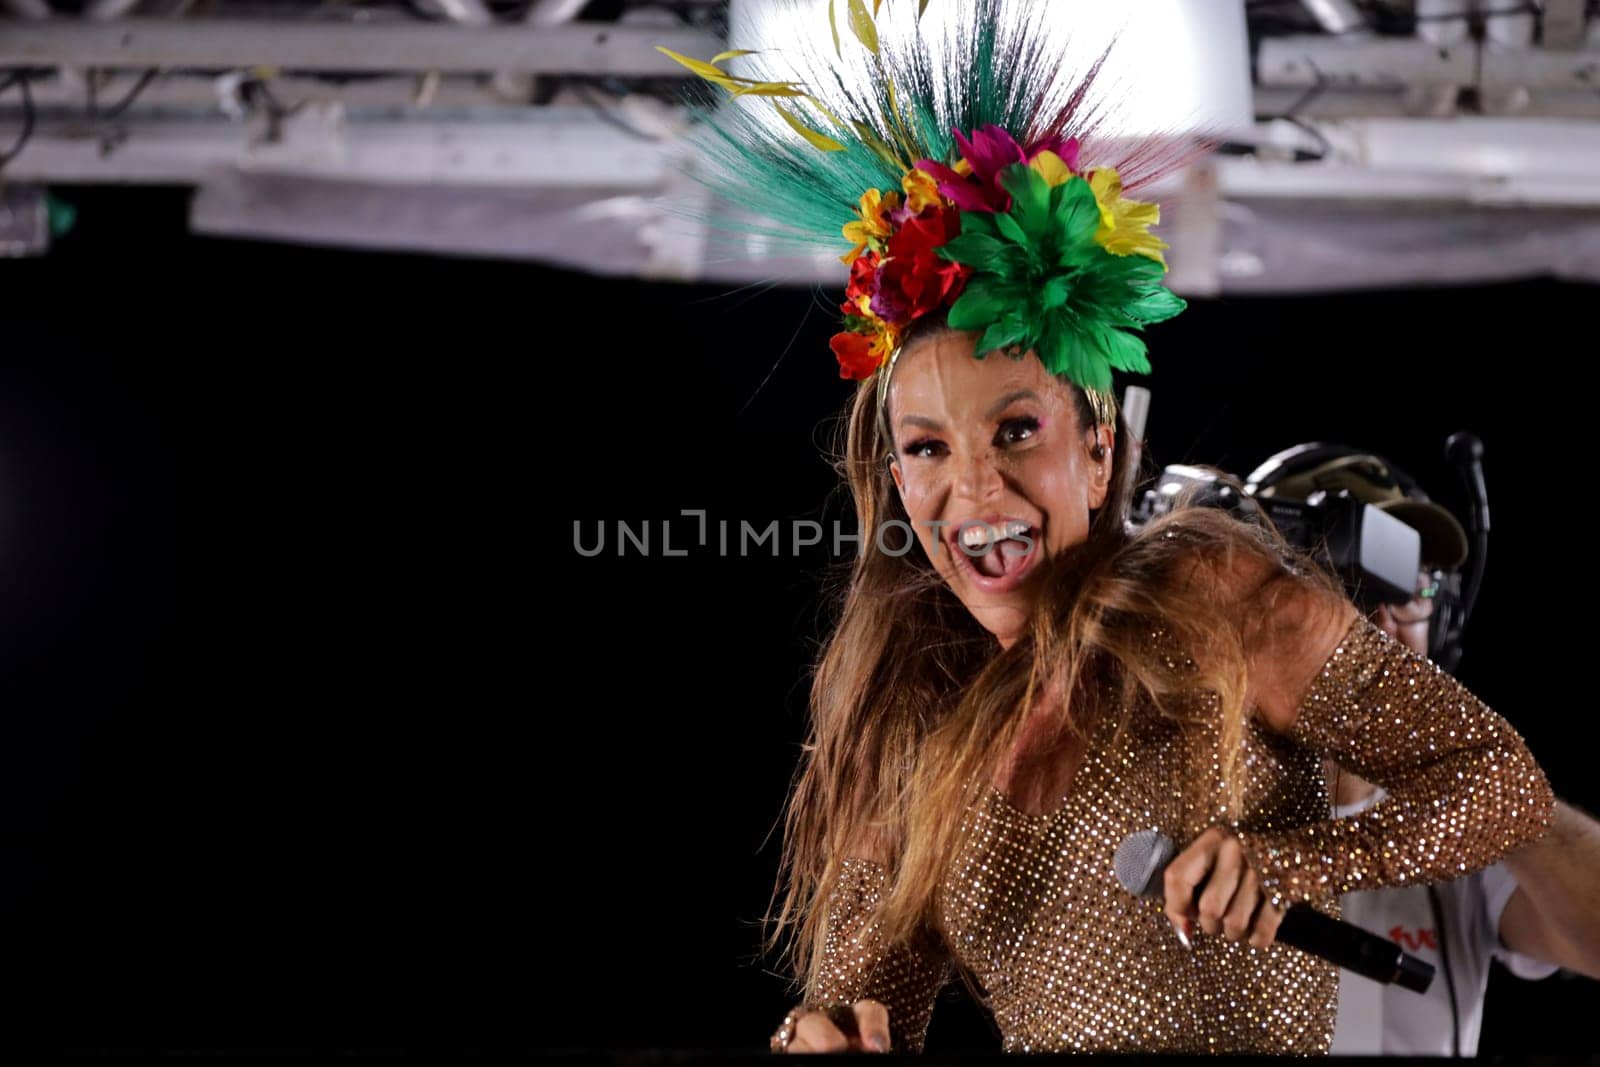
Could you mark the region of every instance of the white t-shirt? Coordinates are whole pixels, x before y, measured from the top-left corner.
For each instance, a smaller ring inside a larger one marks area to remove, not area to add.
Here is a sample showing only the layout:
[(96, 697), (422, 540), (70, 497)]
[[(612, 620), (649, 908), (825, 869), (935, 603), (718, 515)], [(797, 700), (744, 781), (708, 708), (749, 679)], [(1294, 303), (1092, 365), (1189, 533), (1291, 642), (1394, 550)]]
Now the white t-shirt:
[[(1351, 893), (1341, 899), (1344, 920), (1397, 942), (1405, 951), (1434, 965), (1437, 973), (1425, 995), (1394, 984), (1383, 984), (1340, 970), (1336, 1026), (1330, 1052), (1336, 1055), (1449, 1055), (1453, 1054), (1451, 992), (1452, 979), (1459, 1018), (1461, 1055), (1475, 1056), (1482, 1020), (1483, 1003), (1492, 959), (1500, 959), (1514, 974), (1526, 979), (1542, 979), (1560, 968), (1508, 950), (1498, 936), (1500, 917), (1517, 884), (1508, 869), (1498, 864), (1471, 875), (1432, 887), (1417, 885)], [(1363, 802), (1333, 809), (1335, 818), (1362, 812), (1386, 795), (1381, 790)], [(1436, 895), (1445, 932), (1442, 954), (1430, 890)], [(1449, 962), (1448, 977), (1443, 963), (1446, 954)]]

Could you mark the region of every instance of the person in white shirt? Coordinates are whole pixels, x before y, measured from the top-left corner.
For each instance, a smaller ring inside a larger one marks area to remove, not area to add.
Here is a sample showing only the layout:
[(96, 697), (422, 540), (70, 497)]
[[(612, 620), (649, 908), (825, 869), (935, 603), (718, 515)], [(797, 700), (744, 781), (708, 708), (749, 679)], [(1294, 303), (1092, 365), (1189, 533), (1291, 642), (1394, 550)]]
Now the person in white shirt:
[[(1544, 838), (1485, 870), (1451, 882), (1346, 894), (1341, 900), (1344, 920), (1396, 941), (1406, 951), (1436, 966), (1436, 978), (1425, 995), (1342, 972), (1332, 1054), (1476, 1055), (1491, 961), (1498, 959), (1519, 977), (1540, 980), (1563, 968), (1600, 979), (1600, 823), (1562, 802), (1552, 831)], [(1378, 607), (1372, 621), (1417, 653), (1428, 656), (1438, 574), (1457, 571), (1469, 556), (1466, 533), (1451, 512), (1428, 500), (1412, 480), (1377, 456), (1344, 449), (1323, 451), (1323, 462), (1275, 481), (1270, 496), (1303, 500), (1315, 493), (1345, 490), (1416, 528), (1421, 535), (1424, 570), (1419, 576), (1419, 595), (1406, 605)], [(1330, 792), (1336, 816), (1352, 815), (1380, 801), (1383, 790), (1329, 763)]]

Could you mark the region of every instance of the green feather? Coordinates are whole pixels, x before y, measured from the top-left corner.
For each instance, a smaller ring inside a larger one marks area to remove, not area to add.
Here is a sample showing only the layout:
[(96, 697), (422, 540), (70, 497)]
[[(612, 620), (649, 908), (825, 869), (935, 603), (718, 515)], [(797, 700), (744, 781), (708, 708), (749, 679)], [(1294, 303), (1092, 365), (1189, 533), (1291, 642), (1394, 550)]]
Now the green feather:
[(982, 353), (1007, 349), (1024, 343), (1027, 338), (1028, 328), (1025, 316), (1019, 310), (1013, 310), (988, 326), (978, 343), (976, 351)]
[(1099, 207), (1088, 182), (1080, 178), (1074, 178), (1055, 188), (1063, 191), (1057, 202), (1053, 196), (1054, 216), (1058, 239), (1067, 247), (1087, 248), (1092, 243), (1100, 225)]
[(995, 222), (1000, 235), (1014, 244), (1025, 248), (1031, 247), (1032, 243), (1031, 237), (1023, 228), (1015, 216), (1009, 214), (996, 214)]
[(976, 212), (965, 212), (960, 214), (960, 231), (961, 235), (972, 234), (980, 234), (992, 238), (999, 239), (1001, 235), (995, 221), (996, 216), (988, 213)]
[(1008, 241), (1002, 236), (991, 237), (980, 233), (963, 232), (936, 250), (942, 258), (991, 272), (1004, 275), (1010, 270), (1017, 255), (1019, 245)]
[(964, 292), (949, 309), (946, 321), (957, 330), (973, 330), (984, 329), (999, 320), (1020, 303), (1026, 300), (1026, 289), (1022, 286), (993, 276), (977, 275), (969, 282)]
[(1163, 287), (1157, 286), (1142, 295), (1138, 301), (1123, 308), (1129, 316), (1145, 324), (1156, 323), (1168, 320), (1185, 310), (1187, 305), (1184, 300)]
[(1073, 290), (1075, 281), (1074, 274), (1055, 274), (1045, 282), (1040, 291), (1040, 304), (1045, 311), (1053, 311), (1065, 305)]
[[(1009, 130), (1023, 142), (1043, 132), (1038, 126), (1077, 109), (1077, 95), (1091, 72), (1065, 70), (1043, 31), (1047, 0), (970, 0), (959, 23), (915, 20), (915, 10), (906, 8), (901, 22), (894, 4), (886, 5), (878, 30), (878, 56), (846, 49), (843, 61), (835, 54), (830, 33), (824, 40), (733, 42), (734, 47), (767, 48), (751, 58), (741, 76), (757, 82), (798, 83), (815, 100), (794, 99), (791, 111), (798, 122), (843, 147), (840, 151), (820, 152), (786, 126), (774, 126), (771, 100), (723, 100), (702, 83), (685, 85), (695, 122), (691, 143), (699, 151), (691, 173), (727, 205), (681, 213), (710, 224), (714, 238), (737, 247), (750, 232), (768, 236), (779, 253), (844, 252), (848, 247), (840, 232), (866, 189), (897, 190), (905, 171), (920, 159), (955, 163), (954, 129), (969, 132), (990, 124)], [(943, 33), (939, 48), (931, 47), (933, 36)], [(941, 50), (946, 62), (936, 64), (932, 56)]]
[(949, 324), (961, 330), (981, 330), (980, 353), (1016, 347), (1033, 347), (1051, 373), (1065, 376), (1086, 389), (1109, 390), (1112, 370), (1146, 373), (1149, 368), (1144, 341), (1125, 331), (1167, 318), (1183, 309), (1183, 302), (1160, 285), (1162, 266), (1143, 256), (1115, 256), (1096, 242), (1101, 216), (1089, 183), (1077, 177), (1052, 188), (1043, 177), (1022, 163), (1004, 171), (1001, 182), (1012, 195), (1012, 207), (1004, 213), (961, 212), (962, 233), (939, 250), (942, 256), (975, 270), (963, 295), (949, 311)]
[(1050, 225), (1052, 191), (1042, 176), (1030, 167), (1018, 165), (1008, 168), (1001, 176), (1001, 184), (1013, 198), (1011, 214), (1020, 228), (1028, 232), (1041, 232)]

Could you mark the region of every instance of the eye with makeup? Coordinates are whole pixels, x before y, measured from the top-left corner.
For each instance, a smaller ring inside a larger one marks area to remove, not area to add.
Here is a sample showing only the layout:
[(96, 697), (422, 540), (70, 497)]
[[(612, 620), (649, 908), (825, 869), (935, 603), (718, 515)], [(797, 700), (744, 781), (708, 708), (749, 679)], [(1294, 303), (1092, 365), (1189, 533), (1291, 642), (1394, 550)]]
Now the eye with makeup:
[[(1002, 420), (994, 439), (996, 447), (1007, 448), (1022, 444), (1032, 439), (1040, 428), (1040, 420), (1031, 416), (1020, 416)], [(923, 437), (904, 446), (903, 452), (907, 457), (922, 458), (935, 458), (947, 453), (948, 449), (944, 442), (934, 437)]]
[(1008, 419), (1002, 423), (997, 437), (1006, 443), (1012, 445), (1019, 444), (1034, 437), (1040, 428), (1039, 420), (1031, 416), (1021, 416)]

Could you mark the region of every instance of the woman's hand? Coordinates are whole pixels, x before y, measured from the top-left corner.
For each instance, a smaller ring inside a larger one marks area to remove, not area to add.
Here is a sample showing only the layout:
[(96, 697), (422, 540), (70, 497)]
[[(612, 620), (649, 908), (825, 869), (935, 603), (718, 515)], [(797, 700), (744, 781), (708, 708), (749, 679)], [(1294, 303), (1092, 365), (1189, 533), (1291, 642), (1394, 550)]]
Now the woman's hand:
[(1237, 836), (1222, 827), (1214, 827), (1201, 834), (1168, 865), (1165, 872), (1165, 912), (1187, 948), (1197, 922), (1200, 930), (1235, 942), (1246, 938), (1253, 947), (1265, 948), (1273, 942), (1284, 911), (1270, 906), (1261, 890), (1258, 876), (1249, 866)]
[(866, 1052), (887, 1052), (891, 1050), (888, 1010), (878, 1000), (862, 999), (849, 1006), (839, 1006), (822, 1009), (798, 1007), (791, 1012), (772, 1039), (773, 1051), (793, 1053)]

